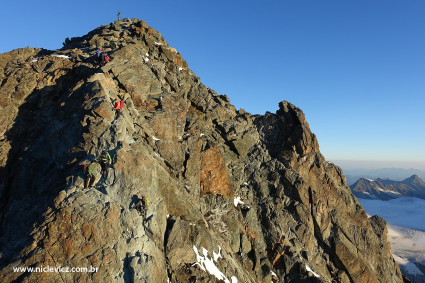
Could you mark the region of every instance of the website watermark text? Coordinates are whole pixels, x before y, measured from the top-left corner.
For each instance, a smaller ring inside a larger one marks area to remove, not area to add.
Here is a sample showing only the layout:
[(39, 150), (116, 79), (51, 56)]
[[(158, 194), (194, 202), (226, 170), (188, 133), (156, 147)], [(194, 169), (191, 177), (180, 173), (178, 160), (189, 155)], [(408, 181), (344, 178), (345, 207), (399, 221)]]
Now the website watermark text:
[(75, 273), (92, 273), (97, 272), (99, 268), (96, 268), (92, 266), (88, 267), (67, 267), (69, 266), (61, 267), (41, 266), (39, 267), (17, 267), (13, 268), (14, 273), (15, 272), (31, 272), (29, 273), (38, 272), (56, 272), (70, 273), (68, 272)]

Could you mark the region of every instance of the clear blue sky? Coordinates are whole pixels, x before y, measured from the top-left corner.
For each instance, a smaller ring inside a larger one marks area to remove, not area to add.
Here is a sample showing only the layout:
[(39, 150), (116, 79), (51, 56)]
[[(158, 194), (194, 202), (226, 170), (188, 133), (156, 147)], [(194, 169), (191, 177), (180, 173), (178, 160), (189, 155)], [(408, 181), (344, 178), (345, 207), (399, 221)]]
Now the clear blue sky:
[(166, 40), (180, 52), (205, 85), (222, 94), (227, 94), (235, 106), (256, 114), (276, 111), (280, 100), (288, 100), (303, 110), (313, 132), (317, 135), (321, 151), (328, 160), (388, 160), (388, 167), (399, 167), (395, 161), (416, 162), (414, 166), (425, 170), (425, 1), (421, 0), (367, 0), (345, 1), (338, 0), (224, 1), (219, 0), (183, 1), (26, 1), (4, 1), (0, 14), (1, 37), (0, 53), (27, 46), (51, 49), (60, 48), (66, 37), (80, 36), (99, 26), (114, 21), (119, 9), (122, 17), (142, 19), (162, 33)]

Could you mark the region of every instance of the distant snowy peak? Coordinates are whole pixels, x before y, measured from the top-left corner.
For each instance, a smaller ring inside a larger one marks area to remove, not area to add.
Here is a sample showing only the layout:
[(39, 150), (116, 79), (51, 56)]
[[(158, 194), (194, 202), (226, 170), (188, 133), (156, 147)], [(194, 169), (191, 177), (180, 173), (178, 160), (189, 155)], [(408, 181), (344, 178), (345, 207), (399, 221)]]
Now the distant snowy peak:
[(403, 196), (409, 196), (421, 198), (425, 199), (425, 182), (420, 178), (416, 175), (412, 175), (412, 176), (402, 181), (397, 181), (386, 179), (377, 178), (376, 180), (361, 178), (355, 183), (351, 187), (352, 192), (356, 197), (366, 199), (377, 199), (388, 200), (396, 198)]

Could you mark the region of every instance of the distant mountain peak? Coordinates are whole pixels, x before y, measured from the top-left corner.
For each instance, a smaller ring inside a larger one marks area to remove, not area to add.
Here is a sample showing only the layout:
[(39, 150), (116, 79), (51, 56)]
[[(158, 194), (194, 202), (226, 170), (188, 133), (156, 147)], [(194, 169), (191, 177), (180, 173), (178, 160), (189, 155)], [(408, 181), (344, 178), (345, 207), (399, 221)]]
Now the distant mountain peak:
[(420, 181), (424, 181), (417, 175), (415, 174), (411, 176), (410, 177), (405, 179), (405, 181), (413, 181), (417, 180)]
[(415, 174), (408, 178), (402, 181), (402, 183), (410, 185), (416, 187), (425, 187), (425, 183), (419, 176)]
[(358, 184), (369, 184), (373, 182), (374, 182), (376, 181), (368, 178), (360, 178), (352, 185), (353, 187), (356, 186)]
[(404, 196), (410, 196), (422, 198), (425, 198), (425, 182), (417, 175), (415, 174), (410, 177), (402, 181), (397, 181), (388, 179), (378, 178), (374, 180), (366, 178), (361, 178), (351, 186), (352, 191), (355, 196), (359, 198), (370, 199), (380, 199), (387, 200)]

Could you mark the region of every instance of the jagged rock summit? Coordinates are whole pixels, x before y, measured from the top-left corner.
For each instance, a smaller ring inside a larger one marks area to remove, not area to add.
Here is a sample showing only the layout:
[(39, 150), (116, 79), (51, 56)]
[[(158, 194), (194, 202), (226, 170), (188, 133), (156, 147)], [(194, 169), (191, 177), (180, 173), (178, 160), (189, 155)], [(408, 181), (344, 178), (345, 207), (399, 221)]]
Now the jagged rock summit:
[[(390, 252), (385, 221), (377, 217), (369, 218), (347, 185), (341, 169), (324, 159), (302, 111), (284, 100), (275, 114), (252, 115), (231, 105), (229, 99), (204, 86), (179, 53), (166, 42), (162, 36), (143, 21), (126, 19), (97, 29), (80, 38), (67, 39), (60, 51), (26, 48), (0, 55), (0, 131), (1, 261), (0, 282), (39, 282), (333, 282), (403, 282), (401, 273)], [(106, 178), (101, 177), (100, 166), (97, 167), (95, 188), (83, 189), (83, 165), (97, 157), (104, 148), (111, 154), (112, 162)], [(146, 225), (131, 205), (142, 193), (150, 199)], [(97, 272), (29, 272), (26, 268), (46, 267), (97, 268)], [(101, 68), (96, 64), (94, 52), (97, 46), (108, 52), (113, 60)], [(118, 98), (126, 100), (121, 117), (116, 121), (113, 105)]]

